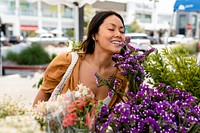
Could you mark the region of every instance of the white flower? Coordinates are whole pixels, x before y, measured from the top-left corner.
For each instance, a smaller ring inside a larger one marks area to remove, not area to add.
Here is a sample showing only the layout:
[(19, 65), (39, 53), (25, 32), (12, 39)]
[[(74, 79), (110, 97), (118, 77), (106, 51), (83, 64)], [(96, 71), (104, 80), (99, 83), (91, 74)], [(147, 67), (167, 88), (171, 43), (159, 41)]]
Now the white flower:
[(82, 83), (78, 85), (78, 89), (75, 93), (75, 97), (83, 97), (89, 94), (90, 93), (90, 89), (89, 88), (85, 86), (84, 86)]
[(74, 95), (76, 98), (77, 98), (82, 96), (81, 92), (77, 91), (76, 91)]
[(39, 124), (31, 114), (28, 114), (24, 115), (8, 116), (4, 119), (0, 119), (0, 126), (1, 128), (0, 133), (37, 133), (35, 132), (39, 133), (42, 133), (41, 129), (40, 131), (40, 126)]

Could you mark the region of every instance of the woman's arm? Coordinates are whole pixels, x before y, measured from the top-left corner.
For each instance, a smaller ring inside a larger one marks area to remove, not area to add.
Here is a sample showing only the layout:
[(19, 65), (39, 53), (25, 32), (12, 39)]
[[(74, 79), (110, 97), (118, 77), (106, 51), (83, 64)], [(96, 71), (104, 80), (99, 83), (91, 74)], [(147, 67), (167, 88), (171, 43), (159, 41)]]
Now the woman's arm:
[(48, 101), (54, 88), (58, 85), (71, 62), (72, 58), (71, 54), (67, 53), (62, 53), (55, 57), (48, 66), (46, 70), (45, 71), (43, 79), (42, 84), (38, 93), (37, 94), (33, 103), (33, 107), (40, 101)]
[(35, 98), (34, 103), (33, 101), (33, 106), (34, 108), (36, 104), (40, 101), (48, 101), (51, 95), (50, 93), (46, 93), (41, 89), (40, 89)]

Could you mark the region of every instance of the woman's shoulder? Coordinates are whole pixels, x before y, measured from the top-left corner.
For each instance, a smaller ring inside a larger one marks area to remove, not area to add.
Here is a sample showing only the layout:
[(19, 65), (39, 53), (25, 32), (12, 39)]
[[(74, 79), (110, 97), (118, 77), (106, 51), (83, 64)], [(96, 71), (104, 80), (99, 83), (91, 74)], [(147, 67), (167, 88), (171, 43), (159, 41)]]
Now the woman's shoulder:
[[(64, 52), (66, 53), (61, 53), (59, 54), (51, 61), (50, 65), (53, 66), (51, 65), (55, 66), (54, 65), (58, 66), (63, 65), (70, 65), (70, 64), (72, 60), (72, 56), (71, 52)], [(80, 59), (84, 58), (85, 54), (84, 52), (77, 52), (78, 55)]]
[(71, 63), (72, 58), (72, 54), (71, 56), (70, 52), (65, 52), (67, 53), (62, 53), (57, 55), (52, 61), (50, 64), (53, 65), (66, 64), (66, 65)]

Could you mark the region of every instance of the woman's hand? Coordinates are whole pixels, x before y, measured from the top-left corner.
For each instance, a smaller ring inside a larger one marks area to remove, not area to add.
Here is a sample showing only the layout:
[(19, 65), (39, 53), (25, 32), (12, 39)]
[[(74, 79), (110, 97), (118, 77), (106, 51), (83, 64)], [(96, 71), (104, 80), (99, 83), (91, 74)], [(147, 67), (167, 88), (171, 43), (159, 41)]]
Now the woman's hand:
[(51, 95), (50, 93), (46, 93), (42, 90), (40, 88), (39, 92), (38, 92), (36, 97), (35, 98), (34, 103), (33, 101), (33, 106), (34, 108), (36, 104), (40, 101), (42, 102), (43, 101), (48, 101)]

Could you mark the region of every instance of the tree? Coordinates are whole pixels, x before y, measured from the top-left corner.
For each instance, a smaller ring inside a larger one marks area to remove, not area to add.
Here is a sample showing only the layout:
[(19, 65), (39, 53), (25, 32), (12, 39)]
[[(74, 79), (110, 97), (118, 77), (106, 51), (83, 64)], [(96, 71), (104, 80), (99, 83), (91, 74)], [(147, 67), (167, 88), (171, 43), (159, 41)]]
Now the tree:
[(132, 30), (132, 32), (142, 32), (143, 30), (138, 24), (135, 18), (134, 20), (130, 25), (130, 26)]
[(87, 4), (86, 6), (85, 4), (84, 11), (84, 34), (88, 33), (87, 32), (87, 27), (91, 19), (94, 15), (95, 14), (95, 10), (92, 10), (92, 9), (91, 5)]

